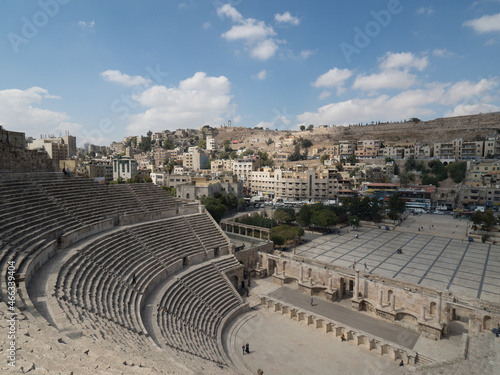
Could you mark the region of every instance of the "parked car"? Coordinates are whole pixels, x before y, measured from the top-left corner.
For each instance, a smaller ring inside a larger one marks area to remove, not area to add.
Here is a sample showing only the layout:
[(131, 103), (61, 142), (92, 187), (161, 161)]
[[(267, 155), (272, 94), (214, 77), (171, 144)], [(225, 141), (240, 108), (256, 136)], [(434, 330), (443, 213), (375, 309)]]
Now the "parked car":
[(433, 213), (439, 215), (444, 215), (444, 212), (439, 210), (437, 210)]

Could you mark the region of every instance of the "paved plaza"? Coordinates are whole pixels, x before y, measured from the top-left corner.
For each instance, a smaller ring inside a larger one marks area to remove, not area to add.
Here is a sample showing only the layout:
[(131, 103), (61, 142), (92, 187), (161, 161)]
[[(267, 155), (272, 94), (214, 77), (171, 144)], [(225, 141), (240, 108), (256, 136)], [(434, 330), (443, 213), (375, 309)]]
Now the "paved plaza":
[[(385, 227), (373, 228), (362, 227), (355, 230), (342, 229), (341, 234), (333, 234), (322, 236), (296, 248), (297, 255), (345, 267), (355, 267), (359, 270), (441, 290), (448, 290), (466, 298), (479, 298), (500, 304), (500, 244), (483, 243), (476, 241), (470, 242), (465, 238), (469, 223), (465, 220), (454, 219), (450, 216), (425, 214), (418, 216), (409, 216), (401, 225), (393, 230), (385, 230)], [(402, 255), (395, 251), (402, 248)]]

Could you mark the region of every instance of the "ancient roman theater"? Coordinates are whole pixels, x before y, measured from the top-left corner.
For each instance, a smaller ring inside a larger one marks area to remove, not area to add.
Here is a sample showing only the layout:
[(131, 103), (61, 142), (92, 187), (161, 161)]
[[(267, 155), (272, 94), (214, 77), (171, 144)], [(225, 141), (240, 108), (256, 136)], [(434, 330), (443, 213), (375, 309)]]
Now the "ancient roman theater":
[(410, 218), (386, 228), (364, 223), (359, 229), (341, 228), (340, 232), (317, 237), (287, 252), (275, 251), (265, 232), (226, 219), (220, 227), (200, 204), (172, 198), (153, 184), (102, 185), (90, 180), (65, 176), (60, 173), (1, 173), (0, 178), (0, 296), (2, 373), (115, 374), (322, 374), (341, 372), (347, 374), (491, 374), (498, 373), (499, 343), (492, 330), (500, 324), (500, 246), (463, 240), (468, 222), (428, 215)]

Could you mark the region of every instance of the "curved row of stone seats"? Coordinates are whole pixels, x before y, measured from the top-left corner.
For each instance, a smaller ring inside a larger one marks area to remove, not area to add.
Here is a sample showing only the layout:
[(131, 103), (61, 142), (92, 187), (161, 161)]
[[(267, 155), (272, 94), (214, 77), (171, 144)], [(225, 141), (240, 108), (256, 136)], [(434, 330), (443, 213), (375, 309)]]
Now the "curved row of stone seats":
[[(176, 218), (167, 219), (145, 226), (134, 226), (128, 229), (135, 237), (149, 249), (167, 266), (180, 259), (197, 255), (205, 255), (204, 248), (204, 244), (199, 241), (187, 223), (184, 217), (174, 217)], [(200, 214), (206, 217), (207, 214)]]
[(183, 204), (182, 202), (171, 196), (165, 193), (162, 188), (156, 185), (148, 183), (144, 183), (142, 184), (131, 184), (127, 185), (129, 189), (133, 192), (140, 201), (143, 207), (148, 210), (155, 210), (160, 207), (169, 206), (178, 206)]
[(197, 214), (193, 215), (186, 216), (186, 219), (198, 238), (203, 242), (207, 250), (215, 249), (225, 245), (227, 245), (227, 241), (220, 228), (216, 224), (212, 218), (202, 214)]
[(52, 203), (33, 185), (22, 180), (10, 179), (6, 181), (0, 178), (0, 271), (2, 275), (0, 279), (0, 296), (5, 294), (5, 279), (7, 275), (6, 268), (12, 261), (16, 269), (16, 282), (24, 281), (25, 273), (30, 261), (36, 258), (37, 254), (46, 249), (48, 244), (57, 239), (63, 233), (77, 228), (82, 225), (65, 211)]
[(217, 336), (219, 328), (224, 318), (232, 311), (240, 307), (243, 301), (221, 271), (241, 266), (234, 256), (230, 256), (194, 267), (183, 273), (169, 284), (158, 305), (157, 318), (156, 322), (167, 345), (222, 365), (224, 361), (217, 343)]
[(127, 230), (123, 229), (115, 232), (110, 236), (105, 236), (84, 247), (65, 264), (59, 273), (56, 288), (56, 295), (61, 298), (138, 333), (145, 333), (138, 312), (140, 310), (141, 296), (151, 279), (156, 275), (164, 271), (163, 265), (141, 244), (137, 242)]
[(141, 207), (140, 202), (130, 190), (115, 186), (107, 186), (98, 184), (94, 181), (82, 178), (62, 178), (35, 182), (38, 187), (58, 204), (74, 212), (76, 216), (81, 218), (86, 222), (98, 221), (111, 216), (115, 216), (119, 214), (140, 212), (145, 210)]

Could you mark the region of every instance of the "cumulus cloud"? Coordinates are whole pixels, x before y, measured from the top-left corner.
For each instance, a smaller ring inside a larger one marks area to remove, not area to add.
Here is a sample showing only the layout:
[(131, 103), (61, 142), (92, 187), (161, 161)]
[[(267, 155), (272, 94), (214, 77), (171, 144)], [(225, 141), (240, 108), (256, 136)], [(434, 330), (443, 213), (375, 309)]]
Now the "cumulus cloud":
[(436, 49), (432, 51), (432, 55), (436, 57), (443, 57), (443, 58), (447, 57), (451, 57), (455, 55), (455, 53), (451, 52), (445, 48), (443, 49)]
[(371, 92), (381, 89), (406, 89), (414, 85), (416, 81), (417, 76), (406, 71), (395, 70), (391, 69), (377, 74), (368, 75), (360, 74), (357, 76), (353, 85), (353, 89), (358, 89)]
[(221, 17), (226, 17), (230, 18), (233, 22), (238, 22), (243, 20), (242, 16), (231, 4), (227, 3), (217, 9), (217, 14)]
[(208, 22), (204, 22), (202, 25), (202, 28), (205, 30), (207, 30), (211, 28), (212, 26), (211, 22), (207, 21)]
[(462, 26), (470, 27), (476, 32), (481, 34), (483, 33), (496, 32), (500, 32), (500, 13), (492, 15), (486, 15), (482, 17), (464, 22)]
[(405, 52), (399, 53), (387, 52), (380, 60), (380, 67), (382, 70), (393, 69), (410, 68), (414, 68), (420, 71), (424, 70), (428, 64), (428, 58), (424, 56), (420, 58), (416, 56), (410, 52)]
[(101, 75), (104, 79), (106, 81), (117, 83), (126, 86), (130, 87), (132, 86), (147, 85), (151, 83), (151, 81), (140, 76), (130, 76), (121, 72), (117, 70), (108, 70), (101, 73)]
[(67, 130), (71, 130), (72, 134), (81, 129), (81, 125), (70, 122), (70, 118), (66, 113), (53, 111), (41, 107), (47, 99), (59, 99), (59, 97), (52, 95), (45, 89), (38, 87), (33, 87), (25, 90), (15, 89), (0, 90), (0, 123), (8, 130), (12, 130), (24, 132), (29, 136), (37, 137), (41, 134), (52, 134), (57, 135)]
[(437, 109), (442, 110), (450, 116), (464, 114), (470, 114), (498, 110), (498, 106), (494, 103), (500, 99), (497, 94), (499, 83), (498, 77), (488, 78), (477, 82), (465, 81), (454, 83), (433, 82), (425, 85), (421, 88), (403, 91), (393, 96), (384, 94), (368, 98), (355, 98), (344, 101), (331, 103), (321, 107), (316, 112), (306, 112), (297, 116), (296, 120), (298, 124), (304, 123), (345, 125), (355, 123), (377, 121), (388, 121), (416, 116), (428, 116), (435, 115)]
[(300, 20), (296, 17), (291, 15), (290, 12), (287, 11), (282, 14), (275, 14), (274, 18), (277, 23), (285, 24), (298, 25), (300, 24)]
[(343, 86), (344, 82), (354, 74), (348, 69), (340, 69), (336, 68), (331, 69), (327, 72), (319, 76), (312, 84), (315, 87), (333, 88), (337, 88), (337, 94), (340, 95), (345, 90)]
[(332, 93), (329, 91), (327, 90), (323, 90), (325, 91), (322, 91), (320, 95), (318, 97), (319, 100), (323, 100), (331, 96)]
[(261, 70), (261, 71), (257, 73), (257, 74), (253, 76), (254, 79), (261, 80), (265, 80), (267, 76), (267, 71), (265, 70)]
[(168, 129), (172, 130), (180, 128), (195, 128), (207, 123), (216, 125), (224, 123), (227, 118), (234, 117), (235, 108), (231, 101), (231, 82), (224, 76), (214, 77), (208, 76), (203, 72), (197, 72), (191, 77), (181, 81), (177, 87), (154, 86), (133, 97), (140, 105), (149, 109), (141, 113), (129, 116), (128, 134), (145, 134), (148, 130), (157, 131)]
[(87, 31), (93, 32), (94, 31), (95, 21), (78, 21), (77, 24), (82, 30)]
[(492, 104), (482, 103), (474, 103), (470, 104), (461, 104), (457, 106), (451, 111), (445, 114), (445, 117), (449, 117), (462, 116), (471, 115), (480, 113), (484, 113), (495, 112), (500, 111), (500, 107)]
[(217, 14), (221, 17), (229, 18), (235, 24), (227, 31), (220, 36), (228, 41), (243, 41), (247, 49), (252, 57), (259, 60), (266, 60), (274, 56), (278, 48), (277, 42), (274, 38), (277, 34), (271, 26), (267, 25), (264, 21), (260, 21), (252, 18), (245, 18), (233, 7), (228, 3), (217, 9)]
[(306, 59), (310, 56), (314, 54), (315, 52), (315, 51), (307, 49), (300, 52), (300, 54), (301, 58), (305, 60)]

